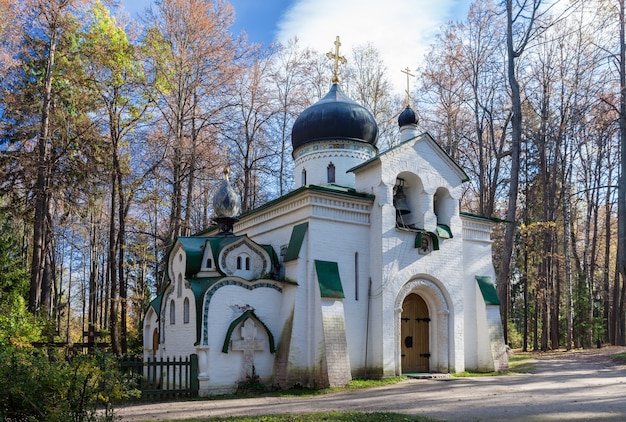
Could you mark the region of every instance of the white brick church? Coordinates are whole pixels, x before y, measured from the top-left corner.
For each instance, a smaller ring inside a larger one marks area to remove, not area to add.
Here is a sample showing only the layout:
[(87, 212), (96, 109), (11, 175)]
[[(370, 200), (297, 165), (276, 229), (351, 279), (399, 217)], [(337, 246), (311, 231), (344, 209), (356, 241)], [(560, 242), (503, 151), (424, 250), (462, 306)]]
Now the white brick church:
[(292, 129), (296, 190), (240, 216), (238, 199), (226, 177), (214, 201), (216, 227), (194, 236), (178, 238), (168, 257), (169, 286), (150, 305), (144, 321), (144, 358), (198, 355), (200, 396), (233, 392), (247, 376), (258, 376), (263, 384), (286, 389), (295, 385), (316, 387), (340, 386), (357, 377), (386, 377), (404, 374), (503, 370), (508, 364), (494, 284), (491, 241), (492, 219), (461, 213), (458, 204), (467, 176), (428, 133), (418, 133), (416, 115), (409, 106), (398, 116), (400, 144), (380, 154), (377, 149), (378, 126), (371, 113), (341, 92), (335, 59), (335, 75), (328, 95), (299, 115)]

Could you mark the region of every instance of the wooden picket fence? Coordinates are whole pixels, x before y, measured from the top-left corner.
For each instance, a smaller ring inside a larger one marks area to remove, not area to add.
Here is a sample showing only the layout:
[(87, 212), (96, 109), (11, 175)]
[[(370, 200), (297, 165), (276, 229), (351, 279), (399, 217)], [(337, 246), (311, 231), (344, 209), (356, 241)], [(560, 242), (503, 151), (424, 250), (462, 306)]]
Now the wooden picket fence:
[(127, 382), (135, 384), (142, 392), (142, 398), (155, 399), (186, 397), (197, 397), (199, 388), (198, 375), (198, 358), (195, 353), (185, 358), (181, 357), (170, 360), (170, 358), (150, 359), (144, 361), (140, 358), (121, 358), (119, 362), (121, 371)]

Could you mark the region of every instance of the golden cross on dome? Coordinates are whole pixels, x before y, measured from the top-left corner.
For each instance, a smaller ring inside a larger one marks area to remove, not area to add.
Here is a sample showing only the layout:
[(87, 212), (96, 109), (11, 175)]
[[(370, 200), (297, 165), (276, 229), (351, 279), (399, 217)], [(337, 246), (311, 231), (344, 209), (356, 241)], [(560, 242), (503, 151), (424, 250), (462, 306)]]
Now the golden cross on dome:
[(407, 68), (400, 71), (406, 74), (407, 82), (406, 94), (407, 96), (407, 107), (410, 107), (410, 98), (411, 100), (410, 91), (410, 77), (415, 77), (410, 71), (409, 67), (405, 67)]
[(333, 83), (337, 83), (340, 81), (339, 74), (339, 63), (346, 64), (347, 62), (345, 57), (339, 55), (339, 48), (341, 45), (339, 36), (336, 36), (336, 39), (334, 43), (335, 47), (335, 52), (329, 52), (325, 54), (329, 59), (334, 60), (333, 75), (332, 79), (331, 79)]

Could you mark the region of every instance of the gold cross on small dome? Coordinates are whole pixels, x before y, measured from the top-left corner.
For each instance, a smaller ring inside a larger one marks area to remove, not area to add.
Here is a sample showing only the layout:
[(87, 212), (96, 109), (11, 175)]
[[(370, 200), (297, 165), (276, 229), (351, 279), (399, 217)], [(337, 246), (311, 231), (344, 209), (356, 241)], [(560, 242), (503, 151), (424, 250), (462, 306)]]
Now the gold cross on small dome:
[(406, 74), (407, 84), (406, 92), (407, 98), (407, 102), (406, 106), (409, 107), (410, 105), (410, 98), (411, 100), (410, 91), (410, 77), (415, 77), (410, 71), (409, 67), (405, 67), (407, 68), (400, 71)]
[(325, 54), (329, 59), (334, 60), (333, 73), (332, 82), (337, 84), (340, 80), (339, 75), (339, 63), (346, 64), (348, 60), (343, 56), (339, 56), (339, 47), (341, 46), (340, 37), (336, 35), (336, 39), (334, 43), (335, 47), (335, 52), (329, 52)]

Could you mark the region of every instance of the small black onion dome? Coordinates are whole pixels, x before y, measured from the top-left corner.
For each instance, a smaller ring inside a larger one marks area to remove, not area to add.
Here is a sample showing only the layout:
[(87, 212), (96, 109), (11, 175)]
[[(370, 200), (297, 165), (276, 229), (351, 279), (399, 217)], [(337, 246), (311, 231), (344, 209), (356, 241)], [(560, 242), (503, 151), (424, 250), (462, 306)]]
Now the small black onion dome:
[(417, 125), (418, 123), (418, 118), (416, 114), (408, 104), (407, 106), (400, 115), (399, 114), (398, 121), (399, 127), (402, 127), (408, 125)]
[(226, 217), (231, 218), (238, 215), (241, 207), (239, 198), (228, 179), (228, 170), (225, 168), (224, 175), (224, 179), (221, 184), (213, 199), (213, 209), (217, 217)]
[(296, 120), (292, 128), (292, 145), (294, 151), (304, 145), (316, 141), (327, 139), (346, 139), (359, 141), (376, 146), (379, 130), (375, 119), (371, 112), (345, 95), (337, 83), (334, 83), (325, 97), (303, 111)]

